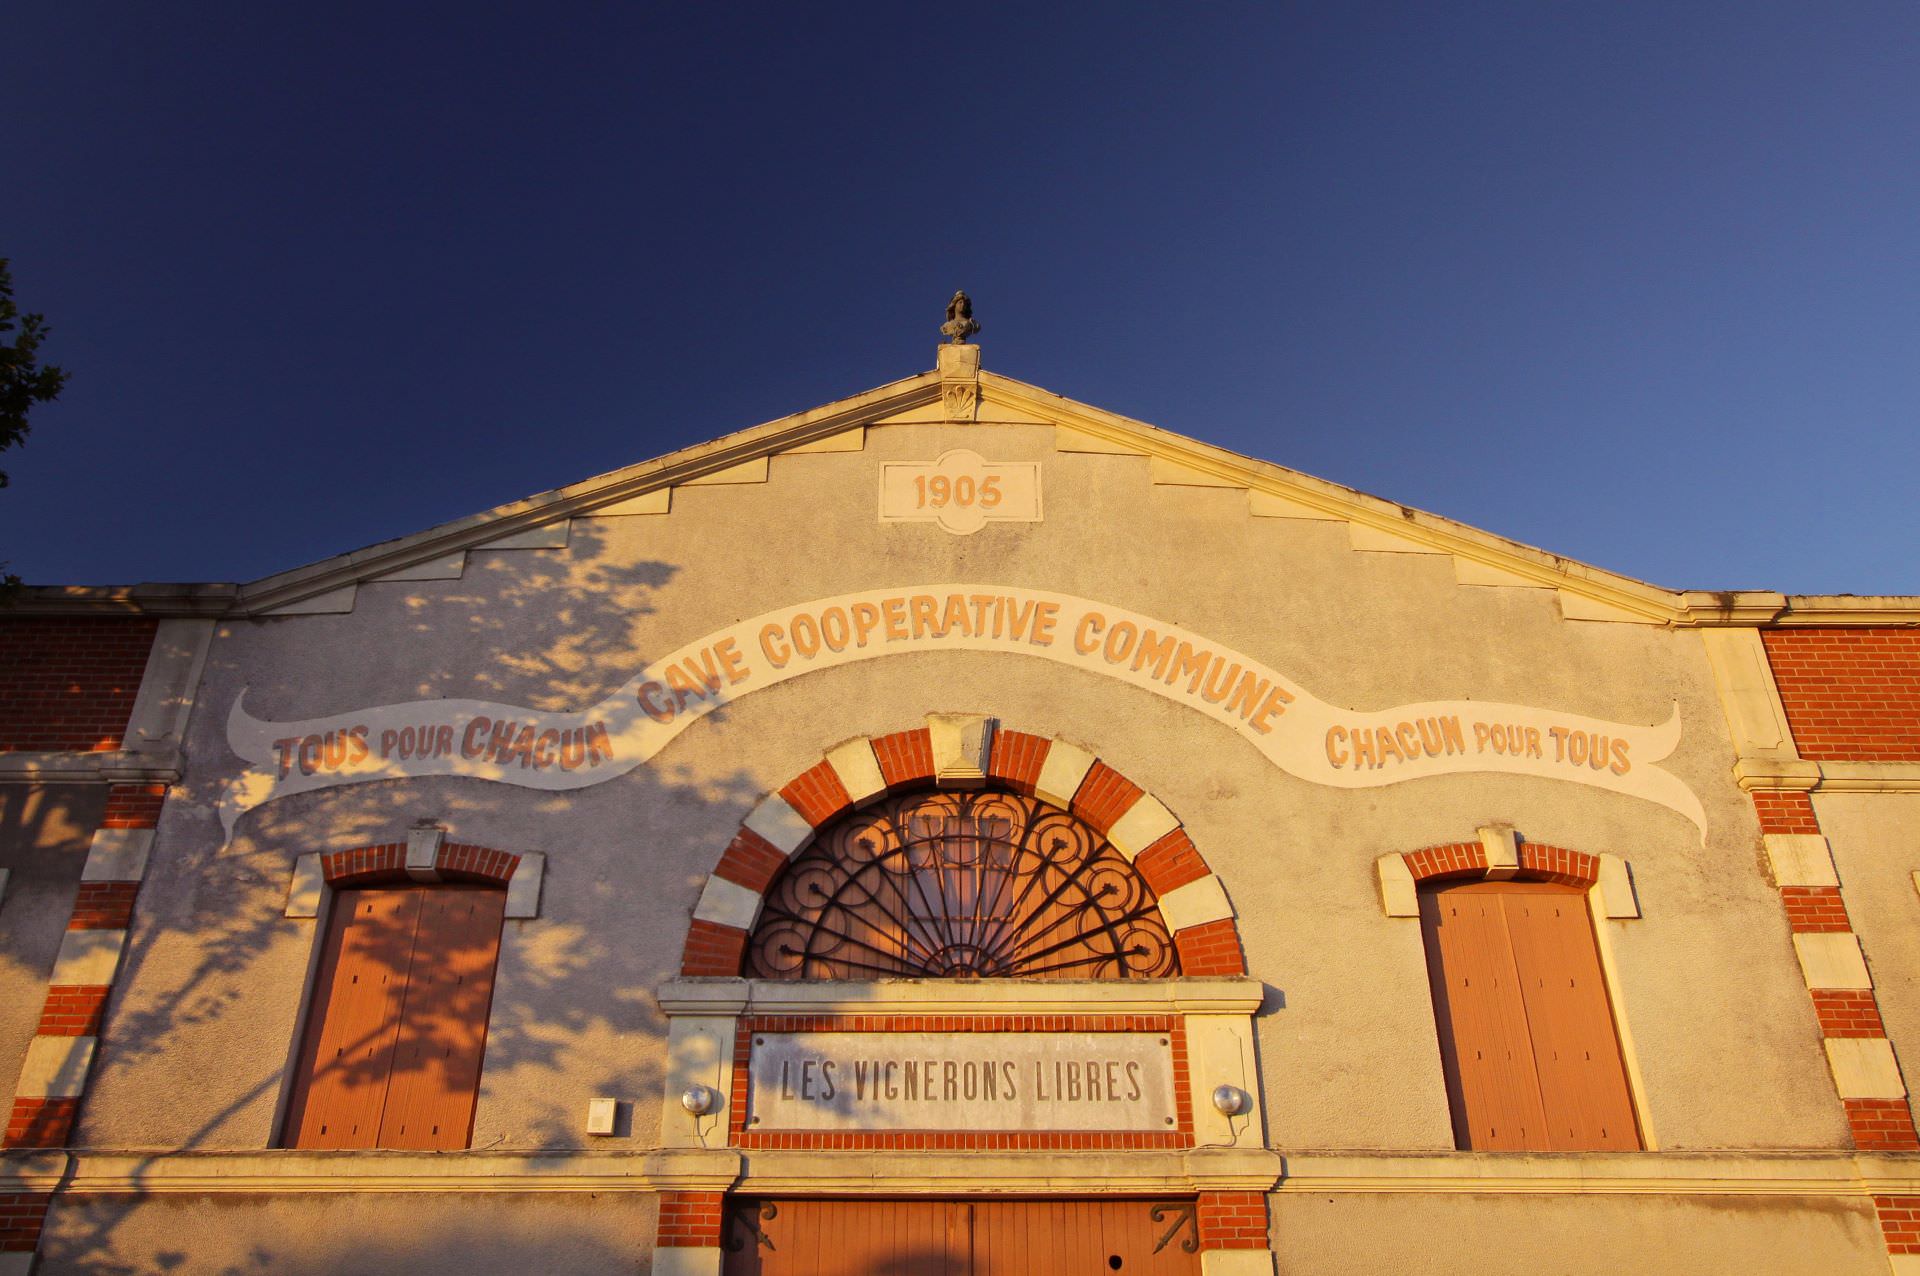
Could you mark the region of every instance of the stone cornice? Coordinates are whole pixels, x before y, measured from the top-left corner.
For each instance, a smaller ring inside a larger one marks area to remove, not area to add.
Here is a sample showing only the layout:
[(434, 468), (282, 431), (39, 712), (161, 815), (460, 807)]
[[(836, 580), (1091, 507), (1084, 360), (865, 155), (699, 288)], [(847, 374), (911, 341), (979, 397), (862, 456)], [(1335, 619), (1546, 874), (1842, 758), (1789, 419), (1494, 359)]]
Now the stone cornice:
[(1806, 595), (1790, 596), (1768, 591), (1688, 591), (1684, 596), (1688, 618), (1685, 623), (1698, 627), (1814, 626), (1920, 626), (1920, 597), (1904, 596)]

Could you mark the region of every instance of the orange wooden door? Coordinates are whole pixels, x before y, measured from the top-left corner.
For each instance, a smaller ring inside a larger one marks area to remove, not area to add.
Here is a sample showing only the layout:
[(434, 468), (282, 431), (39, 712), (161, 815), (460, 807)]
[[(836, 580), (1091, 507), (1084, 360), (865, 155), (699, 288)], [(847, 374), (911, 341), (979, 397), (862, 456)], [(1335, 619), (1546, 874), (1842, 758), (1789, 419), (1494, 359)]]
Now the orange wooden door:
[(1422, 892), (1421, 910), (1438, 1031), (1458, 1146), (1486, 1150), (1599, 1150), (1639, 1148), (1638, 1133), (1584, 893), (1579, 888), (1532, 882), (1480, 882)]
[(334, 899), (282, 1142), (288, 1147), (457, 1149), (467, 1145), (477, 1090), (504, 907), (504, 895), (498, 891), (412, 886), (343, 891)]
[(351, 890), (340, 892), (333, 903), (283, 1142), (290, 1146), (308, 1148), (375, 1147), (392, 1064), (422, 896), (416, 890)]
[(1112, 1276), (1187, 1276), (1200, 1271), (1197, 1224), (1193, 1201), (1088, 1200), (958, 1202), (970, 1214), (972, 1276), (1027, 1276), (1039, 1272)]
[(726, 1276), (1037, 1276), (1112, 1276), (1195, 1276), (1200, 1270), (1193, 1201), (1083, 1200), (733, 1200), (728, 1203), (724, 1235)]
[(421, 905), (412, 965), (393, 1054), (392, 1068), (377, 1146), (384, 1148), (455, 1149), (468, 1146), (479, 1083), (506, 899), (502, 891), (442, 889), (428, 890)]

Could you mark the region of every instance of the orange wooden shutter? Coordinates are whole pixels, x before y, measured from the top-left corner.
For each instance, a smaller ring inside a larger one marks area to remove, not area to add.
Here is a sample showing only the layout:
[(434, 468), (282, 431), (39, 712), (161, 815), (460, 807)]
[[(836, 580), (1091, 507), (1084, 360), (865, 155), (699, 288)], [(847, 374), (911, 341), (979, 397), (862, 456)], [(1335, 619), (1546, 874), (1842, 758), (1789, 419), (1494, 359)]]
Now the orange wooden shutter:
[(1422, 892), (1421, 907), (1435, 1011), (1458, 1146), (1486, 1150), (1636, 1150), (1640, 1143), (1586, 901), (1578, 888), (1534, 882), (1483, 882)]
[(1502, 900), (1522, 984), (1552, 1147), (1558, 1150), (1638, 1150), (1640, 1141), (1586, 901), (1580, 894), (1564, 891), (1525, 891), (1508, 888)]
[(375, 1147), (391, 1069), (422, 896), (417, 890), (351, 890), (340, 892), (335, 901), (310, 1010), (303, 1052), (283, 1143), (302, 1148)]
[(402, 1013), (378, 1145), (383, 1148), (454, 1149), (468, 1146), (481, 1069), (506, 897), (499, 891), (429, 889), (421, 907), (410, 978)]
[(1514, 966), (1501, 898), (1480, 890), (1455, 888), (1421, 894), (1422, 922), (1429, 955), (1429, 972), (1458, 1145), (1466, 1149), (1513, 1150), (1544, 1148), (1546, 1125), (1518, 973)]
[(343, 890), (335, 900), (311, 1006), (283, 1140), (288, 1147), (460, 1149), (468, 1143), (480, 1073), (504, 908), (503, 893), (441, 886)]

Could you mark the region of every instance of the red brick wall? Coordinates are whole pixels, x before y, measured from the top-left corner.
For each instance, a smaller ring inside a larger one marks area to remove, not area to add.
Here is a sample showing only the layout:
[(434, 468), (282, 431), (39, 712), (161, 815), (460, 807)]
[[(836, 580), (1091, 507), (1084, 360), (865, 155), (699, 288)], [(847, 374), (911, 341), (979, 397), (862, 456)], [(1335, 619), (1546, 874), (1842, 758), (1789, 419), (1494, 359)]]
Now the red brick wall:
[(141, 618), (25, 617), (0, 621), (0, 751), (103, 751), (119, 749), (157, 629), (157, 621)]
[(1197, 1199), (1198, 1227), (1202, 1248), (1206, 1250), (1239, 1249), (1266, 1249), (1268, 1245), (1268, 1218), (1266, 1197), (1260, 1192), (1202, 1192)]
[(1870, 628), (1796, 628), (1763, 630), (1761, 634), (1799, 754), (1813, 761), (1920, 761), (1920, 629)]
[(43, 1222), (51, 1197), (51, 1193), (0, 1193), (0, 1253), (31, 1253), (36, 1249)]
[(718, 1248), (721, 1243), (722, 1215), (724, 1196), (722, 1192), (670, 1191), (661, 1194), (657, 1227), (656, 1247), (675, 1247)]
[(1180, 974), (1190, 976), (1215, 975), (1236, 976), (1246, 974), (1246, 966), (1234, 919), (1222, 919), (1180, 929), (1173, 935), (1180, 962)]

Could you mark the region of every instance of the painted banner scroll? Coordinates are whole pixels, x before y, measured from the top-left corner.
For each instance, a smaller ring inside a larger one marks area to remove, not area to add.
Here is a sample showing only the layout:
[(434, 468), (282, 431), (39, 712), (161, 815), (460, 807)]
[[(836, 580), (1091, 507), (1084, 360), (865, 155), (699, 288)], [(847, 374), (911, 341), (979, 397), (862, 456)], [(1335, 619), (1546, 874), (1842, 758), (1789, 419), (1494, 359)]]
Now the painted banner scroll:
[(1284, 771), (1310, 783), (1362, 789), (1448, 773), (1495, 772), (1559, 779), (1657, 802), (1705, 828), (1700, 800), (1677, 776), (1654, 765), (1672, 754), (1682, 733), (1677, 706), (1666, 722), (1647, 728), (1512, 704), (1455, 699), (1358, 712), (1327, 704), (1270, 668), (1177, 626), (1085, 598), (1020, 588), (949, 584), (836, 596), (769, 612), (707, 635), (648, 665), (598, 705), (572, 713), (552, 713), (476, 700), (421, 700), (303, 721), (271, 722), (251, 717), (238, 696), (227, 720), (230, 746), (251, 765), (223, 795), (221, 815), (228, 834), (245, 811), (287, 795), (376, 780), (428, 776), (468, 776), (545, 790), (579, 789), (623, 774), (646, 761), (705, 714), (743, 696), (809, 672), (887, 655), (926, 650), (975, 650), (1034, 656), (1113, 677), (1189, 707), (1231, 727)]

